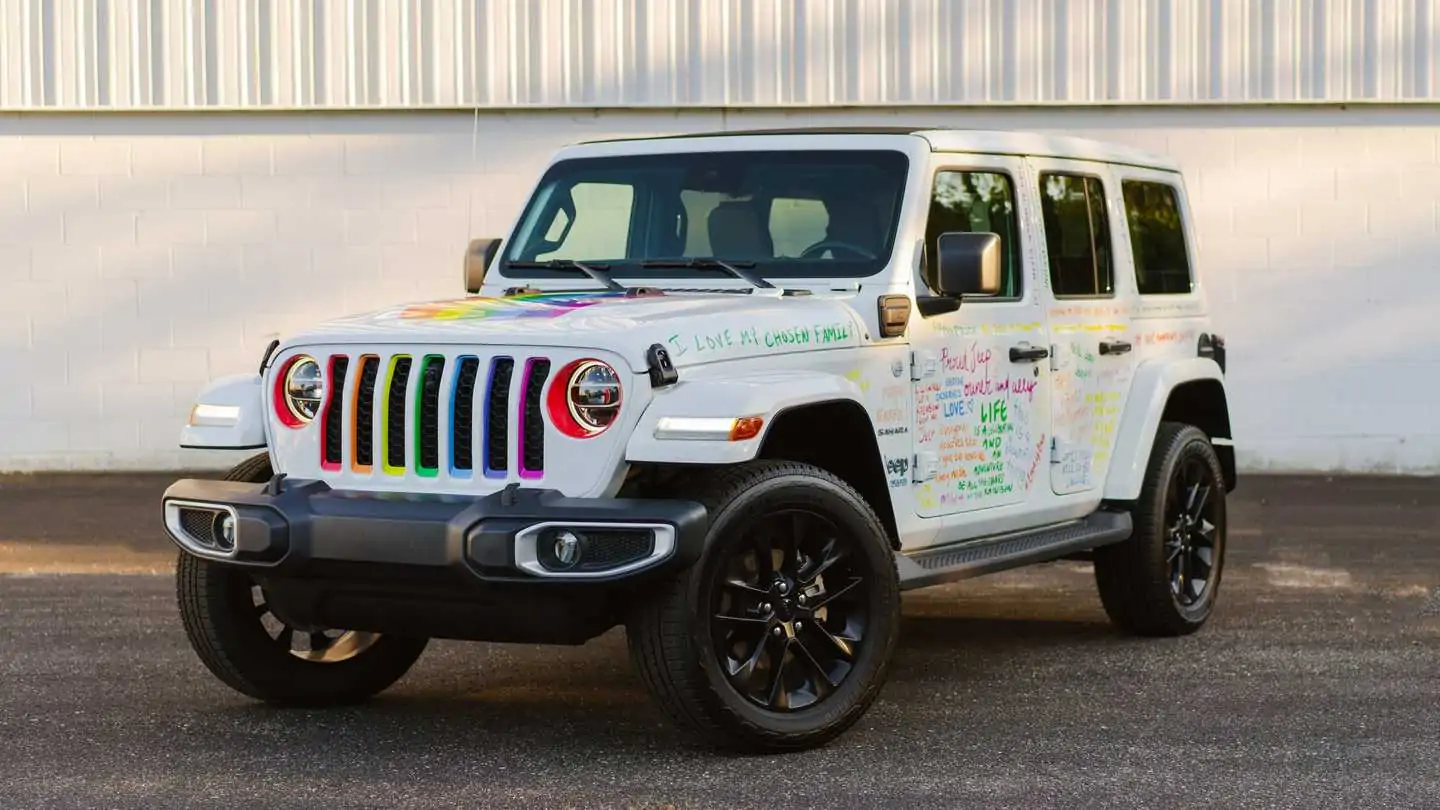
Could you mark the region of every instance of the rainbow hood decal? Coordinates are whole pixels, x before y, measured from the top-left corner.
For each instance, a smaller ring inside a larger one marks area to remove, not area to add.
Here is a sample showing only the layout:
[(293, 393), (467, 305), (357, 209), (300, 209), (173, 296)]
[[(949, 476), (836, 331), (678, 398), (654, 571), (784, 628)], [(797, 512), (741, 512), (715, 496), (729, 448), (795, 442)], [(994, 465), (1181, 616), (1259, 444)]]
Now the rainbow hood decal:
[(503, 298), (487, 297), (475, 297), (410, 305), (399, 311), (397, 317), (404, 320), (462, 320), (528, 318), (556, 318), (576, 310), (603, 303), (608, 300), (627, 299), (627, 293), (622, 291), (597, 291), (593, 292), (566, 292), (521, 294)]

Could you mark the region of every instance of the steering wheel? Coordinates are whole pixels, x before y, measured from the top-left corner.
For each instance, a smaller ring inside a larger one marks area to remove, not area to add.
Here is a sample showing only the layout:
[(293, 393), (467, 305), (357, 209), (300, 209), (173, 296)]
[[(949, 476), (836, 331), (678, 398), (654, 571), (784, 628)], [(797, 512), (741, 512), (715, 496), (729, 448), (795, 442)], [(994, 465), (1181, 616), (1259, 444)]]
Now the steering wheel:
[(876, 259), (875, 254), (863, 248), (850, 243), (832, 239), (826, 239), (813, 244), (803, 250), (798, 258), (806, 259), (811, 258), (826, 250), (841, 249), (858, 255), (863, 258), (870, 259)]

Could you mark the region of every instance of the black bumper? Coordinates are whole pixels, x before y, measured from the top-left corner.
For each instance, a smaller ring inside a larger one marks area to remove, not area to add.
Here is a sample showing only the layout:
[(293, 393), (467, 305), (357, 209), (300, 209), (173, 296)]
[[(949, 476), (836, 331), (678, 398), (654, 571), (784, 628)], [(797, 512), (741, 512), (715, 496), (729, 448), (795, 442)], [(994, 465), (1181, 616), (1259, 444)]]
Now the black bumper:
[[(428, 574), (424, 579), (477, 586), (505, 584), (579, 588), (628, 584), (685, 569), (700, 557), (707, 526), (706, 510), (699, 503), (671, 500), (569, 498), (554, 490), (512, 488), (486, 496), (437, 496), (337, 490), (320, 481), (278, 480), (266, 485), (186, 478), (175, 483), (163, 495), (168, 535), (183, 551), (270, 578), (341, 580), (385, 580), (389, 572)], [(534, 558), (516, 559), (516, 536), (527, 536), (522, 546), (537, 546), (529, 539), (546, 523), (552, 531), (572, 524), (603, 532), (606, 525), (652, 526), (652, 547), (645, 557), (608, 571), (603, 566), (582, 571), (583, 576), (536, 572)], [(233, 548), (197, 547), (192, 535), (185, 540), (177, 537), (173, 518), (180, 503), (188, 510), (201, 510), (206, 504), (234, 513), (235, 525)]]

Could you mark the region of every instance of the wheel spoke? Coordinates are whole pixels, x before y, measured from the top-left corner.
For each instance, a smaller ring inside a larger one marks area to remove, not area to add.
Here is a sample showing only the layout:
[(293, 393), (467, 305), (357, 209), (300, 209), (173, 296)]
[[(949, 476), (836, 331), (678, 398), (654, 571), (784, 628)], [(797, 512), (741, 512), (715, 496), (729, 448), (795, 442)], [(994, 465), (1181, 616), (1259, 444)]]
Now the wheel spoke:
[(1195, 529), (1195, 533), (1201, 538), (1205, 540), (1209, 545), (1214, 546), (1216, 526), (1211, 522), (1201, 519)]
[(727, 587), (753, 594), (761, 596), (768, 596), (767, 590), (746, 583), (739, 579), (733, 578), (723, 580), (722, 584)]
[(767, 633), (763, 633), (755, 644), (754, 648), (747, 660), (737, 666), (729, 666), (731, 676), (739, 678), (748, 684), (762, 655), (771, 636)]
[(1197, 483), (1192, 506), (1187, 510), (1192, 519), (1198, 521), (1201, 519), (1211, 493), (1211, 487), (1201, 485)]
[(829, 674), (816, 658), (798, 634), (794, 640), (794, 646), (798, 648), (812, 669), (824, 682), (829, 688), (833, 689), (838, 686), (838, 682), (834, 681)]
[(1197, 561), (1203, 565), (1207, 574), (1213, 567), (1214, 552), (1211, 547), (1199, 546), (1194, 551), (1194, 555)]
[(853, 661), (854, 654), (853, 642), (859, 639), (847, 639), (832, 633), (821, 624), (817, 623), (814, 626), (831, 642), (844, 660), (848, 662)]
[(283, 625), (280, 631), (273, 641), (283, 649), (287, 651), (293, 650), (294, 646), (295, 629), (287, 625)]
[(780, 558), (775, 572), (787, 574), (793, 577), (798, 566), (798, 545), (793, 535), (787, 531), (776, 536), (778, 541), (776, 546), (780, 552)]
[[(773, 669), (772, 679), (768, 689), (767, 705), (775, 709), (781, 697), (788, 697), (783, 690), (783, 678), (788, 642), (781, 644), (779, 654), (771, 657), (775, 662)], [(788, 709), (788, 699), (785, 704)]]
[(811, 583), (832, 566), (841, 561), (845, 556), (845, 552), (837, 547), (837, 541), (833, 538), (828, 540), (822, 553), (824, 557), (810, 571), (805, 572), (801, 580), (803, 584)]
[(714, 618), (719, 621), (750, 626), (758, 626), (765, 629), (770, 623), (769, 618), (757, 617), (747, 617), (722, 614), (715, 614)]
[(310, 651), (315, 652), (319, 652), (328, 648), (332, 642), (323, 632), (314, 631), (309, 634)]
[(813, 602), (810, 606), (811, 611), (817, 611), (824, 607), (831, 602), (861, 584), (862, 580), (858, 577), (852, 577), (848, 583), (836, 590), (828, 592), (822, 594), (820, 598)]
[(1192, 577), (1189, 583), (1189, 590), (1192, 600), (1198, 599), (1203, 593), (1207, 584), (1207, 580), (1203, 578), (1198, 578)]

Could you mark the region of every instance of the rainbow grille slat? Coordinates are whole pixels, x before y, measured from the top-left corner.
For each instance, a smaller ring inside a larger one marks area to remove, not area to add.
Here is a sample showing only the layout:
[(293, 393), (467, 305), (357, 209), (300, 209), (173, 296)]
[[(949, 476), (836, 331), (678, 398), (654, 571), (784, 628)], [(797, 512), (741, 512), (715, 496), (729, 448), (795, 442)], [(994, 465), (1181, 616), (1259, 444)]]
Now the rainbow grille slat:
[(501, 298), (489, 297), (476, 297), (411, 305), (401, 311), (399, 317), (403, 319), (460, 320), (495, 318), (552, 318), (609, 300), (625, 298), (628, 293), (621, 291), (598, 291), (590, 292), (530, 293)]

